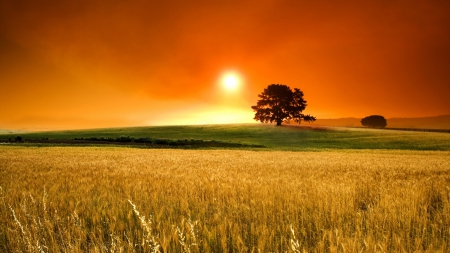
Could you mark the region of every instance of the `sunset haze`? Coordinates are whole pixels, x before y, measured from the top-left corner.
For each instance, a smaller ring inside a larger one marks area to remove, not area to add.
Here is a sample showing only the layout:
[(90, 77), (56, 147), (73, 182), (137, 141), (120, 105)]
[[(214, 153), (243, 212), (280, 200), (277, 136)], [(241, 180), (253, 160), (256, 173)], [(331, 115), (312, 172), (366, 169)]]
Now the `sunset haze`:
[[(321, 118), (360, 117), (375, 114), (391, 117), (421, 117), (450, 114), (450, 2), (446, 1), (261, 1), (57, 1), (18, 1), (0, 0), (0, 129), (65, 129), (103, 127), (183, 124), (245, 123), (253, 122), (254, 113), (250, 107), (256, 103), (259, 94), (270, 84), (282, 84), (301, 89), (308, 103), (305, 113)], [(230, 87), (224, 86), (223, 80), (225, 73), (235, 73)]]

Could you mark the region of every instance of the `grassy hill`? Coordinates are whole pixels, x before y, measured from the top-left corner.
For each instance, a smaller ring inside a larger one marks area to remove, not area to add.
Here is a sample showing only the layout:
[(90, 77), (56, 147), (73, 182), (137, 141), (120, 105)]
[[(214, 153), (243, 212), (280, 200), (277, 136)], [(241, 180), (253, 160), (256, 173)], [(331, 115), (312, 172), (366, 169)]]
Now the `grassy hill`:
[[(333, 127), (316, 127), (292, 125), (285, 125), (278, 127), (267, 124), (227, 124), (225, 125), (166, 126), (96, 129), (43, 132), (19, 133), (23, 140), (40, 140), (44, 139), (71, 140), (78, 138), (118, 138), (122, 136), (127, 136), (135, 138), (157, 138), (175, 140), (187, 140), (191, 139), (209, 141), (211, 140), (230, 143), (240, 143), (250, 145), (261, 145), (270, 150), (288, 150), (295, 151), (329, 149), (385, 149), (408, 150), (450, 150), (450, 133), (431, 133), (369, 129), (352, 129)], [(13, 139), (19, 134), (0, 134), (0, 140)]]
[[(432, 129), (450, 129), (450, 115), (443, 115), (439, 116), (426, 117), (406, 118), (387, 118), (387, 128), (409, 128)], [(361, 127), (361, 118), (356, 118), (353, 117), (349, 118), (325, 119), (318, 119), (313, 123), (305, 123), (306, 125), (317, 126), (340, 126), (357, 127)]]

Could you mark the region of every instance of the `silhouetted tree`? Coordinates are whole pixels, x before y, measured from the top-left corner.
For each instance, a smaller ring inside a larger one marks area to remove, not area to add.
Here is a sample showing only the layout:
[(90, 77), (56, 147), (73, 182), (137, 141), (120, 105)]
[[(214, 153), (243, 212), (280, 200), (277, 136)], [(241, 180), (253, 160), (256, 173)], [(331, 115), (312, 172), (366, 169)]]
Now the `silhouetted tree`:
[(385, 118), (383, 116), (377, 115), (372, 115), (367, 117), (366, 117), (361, 120), (361, 124), (364, 126), (369, 127), (379, 127), (383, 128), (387, 126), (387, 122)]
[(307, 107), (307, 101), (303, 99), (303, 92), (299, 89), (295, 87), (293, 92), (290, 87), (282, 84), (271, 84), (260, 94), (257, 96), (261, 99), (257, 101), (257, 105), (250, 107), (256, 112), (254, 119), (263, 123), (274, 122), (279, 126), (283, 122), (289, 123), (292, 121), (299, 123), (303, 120), (307, 122), (312, 122), (317, 119), (313, 116), (302, 114), (302, 111)]

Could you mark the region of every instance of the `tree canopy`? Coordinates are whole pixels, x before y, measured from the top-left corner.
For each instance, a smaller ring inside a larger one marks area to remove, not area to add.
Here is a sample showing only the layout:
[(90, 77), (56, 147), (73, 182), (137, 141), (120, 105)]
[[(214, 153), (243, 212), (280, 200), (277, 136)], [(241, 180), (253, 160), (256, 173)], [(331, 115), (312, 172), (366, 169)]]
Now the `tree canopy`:
[(361, 120), (361, 124), (364, 126), (369, 127), (379, 127), (383, 128), (387, 126), (387, 122), (385, 118), (383, 116), (379, 115), (373, 115), (365, 117)]
[(299, 89), (294, 87), (294, 91), (286, 85), (280, 84), (271, 84), (257, 97), (261, 98), (257, 102), (257, 104), (251, 107), (255, 112), (255, 120), (265, 123), (269, 123), (276, 122), (277, 125), (281, 125), (282, 122), (289, 123), (292, 121), (299, 123), (303, 120), (307, 122), (312, 122), (316, 120), (314, 116), (302, 114), (302, 111), (307, 107), (307, 101), (303, 99), (304, 93)]

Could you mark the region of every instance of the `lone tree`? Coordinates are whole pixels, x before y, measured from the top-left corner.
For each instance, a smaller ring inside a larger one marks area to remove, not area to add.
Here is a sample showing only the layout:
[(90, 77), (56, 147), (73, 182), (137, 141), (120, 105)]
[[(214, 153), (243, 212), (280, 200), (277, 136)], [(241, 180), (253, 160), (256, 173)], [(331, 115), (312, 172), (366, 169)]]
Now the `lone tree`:
[(250, 107), (256, 112), (254, 119), (263, 123), (276, 122), (277, 126), (281, 125), (282, 122), (290, 123), (292, 121), (299, 123), (303, 120), (307, 122), (312, 122), (317, 119), (313, 116), (302, 114), (302, 111), (307, 107), (307, 101), (303, 99), (303, 92), (299, 89), (295, 87), (293, 92), (290, 87), (282, 84), (271, 84), (260, 94), (257, 96), (261, 99), (257, 101), (257, 105)]
[(387, 123), (386, 119), (382, 116), (378, 115), (372, 115), (367, 117), (366, 117), (361, 120), (361, 124), (364, 126), (369, 127), (377, 127), (382, 128), (386, 127)]

